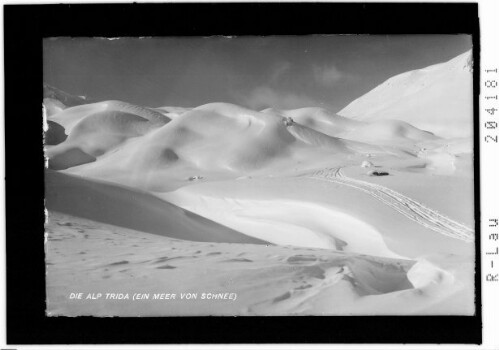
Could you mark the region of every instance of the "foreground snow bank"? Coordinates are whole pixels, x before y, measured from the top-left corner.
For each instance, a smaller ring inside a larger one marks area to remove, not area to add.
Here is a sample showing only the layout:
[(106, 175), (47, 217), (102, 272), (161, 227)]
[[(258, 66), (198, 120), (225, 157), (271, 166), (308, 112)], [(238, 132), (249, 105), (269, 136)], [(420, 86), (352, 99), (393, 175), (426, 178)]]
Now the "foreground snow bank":
[(339, 209), (325, 204), (278, 199), (272, 200), (259, 200), (239, 198), (201, 196), (187, 191), (178, 191), (160, 196), (176, 205), (250, 236), (280, 245), (287, 245), (304, 247), (330, 249), (379, 256), (395, 258), (401, 258), (401, 256), (391, 251), (384, 242), (381, 234), (373, 227), (353, 216), (345, 213)]

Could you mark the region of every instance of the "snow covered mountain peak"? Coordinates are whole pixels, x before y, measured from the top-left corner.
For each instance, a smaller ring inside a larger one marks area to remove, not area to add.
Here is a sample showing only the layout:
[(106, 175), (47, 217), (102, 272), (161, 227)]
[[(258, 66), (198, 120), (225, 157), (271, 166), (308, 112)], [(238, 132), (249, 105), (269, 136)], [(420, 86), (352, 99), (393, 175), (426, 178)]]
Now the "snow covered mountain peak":
[(472, 52), (468, 51), (446, 62), (407, 72), (397, 75), (387, 80), (366, 94), (355, 100), (337, 114), (354, 119), (368, 121), (392, 119), (405, 121), (421, 129), (432, 132), (439, 136), (448, 137), (471, 137), (472, 130), (473, 112), (472, 73), (473, 67)]

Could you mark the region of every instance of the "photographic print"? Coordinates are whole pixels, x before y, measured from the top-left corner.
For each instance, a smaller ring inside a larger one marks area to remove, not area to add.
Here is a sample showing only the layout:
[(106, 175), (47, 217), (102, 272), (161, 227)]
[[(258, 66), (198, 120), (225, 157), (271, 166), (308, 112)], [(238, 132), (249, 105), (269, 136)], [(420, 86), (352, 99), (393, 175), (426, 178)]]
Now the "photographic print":
[(171, 37), (51, 37), (43, 39), (43, 106), (45, 169), (45, 209), (46, 316), (232, 316), (475, 315), (475, 249), (473, 115), (473, 51), (471, 35), (391, 35), (213, 36)]

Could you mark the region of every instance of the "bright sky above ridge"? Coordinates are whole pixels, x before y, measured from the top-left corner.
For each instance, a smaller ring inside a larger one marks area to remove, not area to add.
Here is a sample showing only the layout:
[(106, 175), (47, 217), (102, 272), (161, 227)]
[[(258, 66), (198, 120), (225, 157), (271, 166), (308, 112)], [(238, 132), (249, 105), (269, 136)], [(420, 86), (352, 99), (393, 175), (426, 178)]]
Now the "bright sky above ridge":
[(312, 106), (320, 106), (335, 112), (392, 76), (407, 71), (446, 61), (472, 48), (470, 35), (413, 35), (367, 36), (347, 35), (319, 36), (254, 37), (202, 37), (142, 38), (122, 38), (115, 40), (84, 38), (54, 38), (44, 40), (44, 82), (75, 95), (83, 95), (96, 100), (114, 99), (151, 107), (168, 106), (194, 107), (211, 102), (229, 102), (259, 110), (269, 107), (288, 109)]

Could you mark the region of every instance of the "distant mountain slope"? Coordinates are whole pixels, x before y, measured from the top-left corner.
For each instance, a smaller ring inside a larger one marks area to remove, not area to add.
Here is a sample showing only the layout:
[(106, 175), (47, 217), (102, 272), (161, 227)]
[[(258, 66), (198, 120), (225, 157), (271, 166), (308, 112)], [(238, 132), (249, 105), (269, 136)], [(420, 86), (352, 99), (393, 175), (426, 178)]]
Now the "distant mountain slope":
[(47, 116), (51, 116), (56, 114), (70, 107), (96, 102), (85, 97), (75, 96), (61, 90), (48, 84), (44, 83), (43, 86), (44, 90), (44, 96), (43, 103)]
[(338, 113), (342, 116), (364, 121), (370, 121), (392, 119), (404, 121), (418, 128), (432, 132), (438, 136), (447, 137), (468, 137), (472, 135), (473, 108), (472, 53), (468, 51), (447, 62), (400, 74), (389, 79), (366, 94), (355, 100)]
[(48, 84), (44, 83), (43, 85), (44, 91), (44, 98), (48, 99), (57, 100), (66, 107), (71, 107), (83, 104), (91, 103), (96, 101), (89, 100), (83, 97), (77, 96), (72, 95), (59, 89)]

